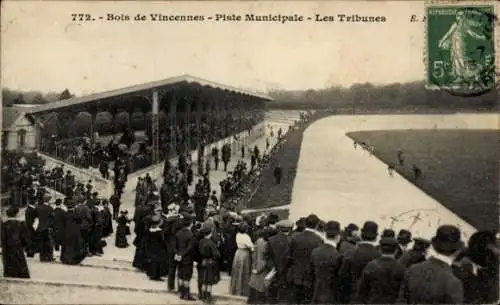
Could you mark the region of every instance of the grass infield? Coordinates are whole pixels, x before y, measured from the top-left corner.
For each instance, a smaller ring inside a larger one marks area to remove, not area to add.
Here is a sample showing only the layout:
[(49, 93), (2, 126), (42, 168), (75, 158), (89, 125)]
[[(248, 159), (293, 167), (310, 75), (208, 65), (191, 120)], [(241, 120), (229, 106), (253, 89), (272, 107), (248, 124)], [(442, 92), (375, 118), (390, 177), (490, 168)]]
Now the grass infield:
[[(394, 164), (395, 170), (426, 193), (441, 203), (450, 210), (468, 222), (477, 229), (487, 229), (497, 233), (498, 229), (499, 178), (498, 163), (500, 156), (500, 135), (497, 130), (395, 130), (390, 131), (363, 131), (346, 133), (349, 137), (359, 142), (364, 142), (374, 147), (374, 155), (387, 164)], [(422, 177), (414, 183), (412, 168), (414, 164), (422, 170)], [(405, 157), (404, 167), (398, 165), (398, 150), (403, 150)]]

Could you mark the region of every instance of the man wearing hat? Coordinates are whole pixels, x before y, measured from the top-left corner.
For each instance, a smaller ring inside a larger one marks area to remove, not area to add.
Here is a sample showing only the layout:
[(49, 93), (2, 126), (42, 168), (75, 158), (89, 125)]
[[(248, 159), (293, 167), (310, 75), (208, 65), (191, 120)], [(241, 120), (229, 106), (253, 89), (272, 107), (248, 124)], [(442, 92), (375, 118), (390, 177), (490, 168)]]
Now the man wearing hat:
[(359, 240), (359, 228), (356, 224), (352, 223), (351, 223), (346, 227), (345, 227), (343, 232), (342, 233), (340, 241), (338, 245), (338, 249), (341, 254), (345, 253), (346, 252), (355, 248), (356, 244)]
[(459, 229), (452, 225), (442, 225), (437, 230), (435, 237), (430, 241), (434, 252), (428, 260), (410, 267), (406, 272), (400, 289), (398, 302), (412, 304), (463, 304), (463, 285), (459, 278), (454, 275), (452, 268), (452, 264), (455, 257), (458, 252), (463, 249), (464, 244), (461, 240), (461, 233)]
[(303, 303), (309, 303), (312, 297), (313, 280), (311, 266), (311, 255), (313, 250), (318, 246), (323, 243), (323, 239), (318, 235), (316, 230), (321, 220), (314, 214), (310, 214), (305, 221), (306, 228), (303, 232), (297, 233), (291, 237), (288, 255), (290, 269), (288, 275), (288, 281), (292, 286), (292, 302), (300, 304)]
[(337, 276), (337, 272), (340, 267), (340, 254), (337, 250), (337, 245), (340, 239), (340, 224), (336, 221), (330, 221), (326, 223), (324, 228), (326, 236), (325, 243), (320, 245), (314, 249), (311, 256), (315, 282), (312, 302), (320, 304), (336, 303), (338, 298), (337, 289), (340, 278)]
[(29, 202), (28, 201), (26, 208), (24, 212), (25, 219), (25, 223), (27, 227), (28, 231), (28, 244), (26, 248), (27, 256), (30, 257), (34, 257), (35, 253), (36, 251), (37, 253), (36, 233), (34, 227), (34, 223), (37, 216), (36, 217), (37, 210), (36, 205)]
[(275, 303), (286, 303), (288, 300), (289, 291), (287, 286), (287, 266), (288, 260), (287, 256), (289, 247), (289, 233), (292, 229), (293, 223), (288, 220), (283, 220), (276, 223), (275, 226), (278, 231), (277, 233), (269, 238), (265, 255), (269, 265), (269, 269), (276, 269), (276, 274), (270, 285), (268, 295), (269, 293), (270, 302)]
[(64, 227), (67, 207), (63, 204), (62, 205), (62, 201), (59, 197), (55, 202), (54, 215), (54, 226), (53, 235), (54, 245), (55, 251), (59, 251), (60, 247), (62, 244), (63, 239), (64, 235)]
[(398, 248), (397, 240), (393, 237), (383, 237), (380, 241), (379, 248), (382, 255), (368, 263), (363, 270), (362, 275), (358, 283), (357, 288), (356, 296), (354, 300), (356, 303), (367, 304), (393, 304), (398, 297), (399, 288), (405, 272), (405, 267), (395, 259), (395, 255)]
[(381, 255), (377, 247), (376, 241), (378, 234), (378, 224), (372, 221), (366, 221), (361, 230), (361, 240), (354, 249), (345, 253), (342, 265), (339, 271), (339, 276), (343, 279), (340, 290), (341, 303), (349, 303), (355, 292), (356, 285), (361, 276), (363, 270), (368, 263), (374, 259), (378, 258)]
[(426, 239), (422, 238), (414, 238), (413, 241), (414, 243), (412, 249), (409, 250), (403, 253), (399, 259), (400, 263), (404, 265), (407, 268), (415, 264), (422, 262), (426, 260), (428, 250), (430, 246), (430, 241)]
[(190, 282), (193, 272), (193, 255), (195, 250), (196, 240), (191, 228), (192, 227), (194, 218), (189, 214), (182, 214), (182, 227), (175, 235), (175, 259), (177, 267), (179, 292), (181, 299), (188, 300), (194, 300), (190, 293)]
[(402, 255), (404, 253), (408, 251), (407, 247), (410, 242), (411, 242), (412, 238), (412, 234), (409, 230), (403, 229), (401, 229), (398, 234), (397, 238), (398, 244), (398, 249), (396, 253), (396, 259), (399, 259)]
[(40, 261), (45, 262), (50, 262), (54, 260), (53, 251), (53, 246), (51, 238), (53, 227), (53, 223), (54, 211), (49, 202), (51, 198), (49, 196), (45, 195), (42, 200), (42, 204), (37, 205), (36, 213), (38, 220), (38, 225), (36, 231), (37, 238), (38, 242), (38, 248), (40, 252)]

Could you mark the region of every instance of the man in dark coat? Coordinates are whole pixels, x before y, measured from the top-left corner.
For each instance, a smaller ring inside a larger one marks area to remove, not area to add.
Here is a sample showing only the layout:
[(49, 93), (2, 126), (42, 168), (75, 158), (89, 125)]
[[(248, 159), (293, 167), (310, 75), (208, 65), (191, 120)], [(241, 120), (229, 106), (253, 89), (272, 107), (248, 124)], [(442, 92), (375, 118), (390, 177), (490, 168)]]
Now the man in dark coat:
[(310, 214), (305, 221), (306, 229), (302, 232), (296, 234), (291, 237), (289, 250), (288, 253), (288, 266), (289, 266), (287, 278), (292, 290), (291, 297), (291, 302), (298, 304), (310, 303), (312, 296), (313, 280), (311, 266), (311, 255), (313, 250), (321, 244), (323, 243), (323, 240), (319, 235), (316, 230), (320, 222), (319, 218), (315, 214)]
[(103, 237), (105, 238), (109, 236), (113, 233), (112, 216), (112, 214), (109, 208), (109, 204), (108, 200), (104, 199), (103, 201), (102, 199), (102, 205), (103, 209), (101, 212), (102, 216), (104, 220), (103, 233)]
[(190, 283), (193, 273), (194, 254), (196, 242), (196, 238), (191, 229), (193, 222), (192, 216), (184, 215), (182, 222), (182, 228), (176, 233), (175, 244), (175, 259), (177, 263), (180, 298), (186, 300), (194, 300), (190, 293)]
[(272, 269), (275, 268), (277, 272), (269, 288), (268, 294), (271, 303), (286, 303), (288, 300), (289, 291), (287, 286), (287, 266), (288, 260), (287, 256), (289, 249), (289, 238), (288, 234), (292, 228), (292, 223), (287, 220), (277, 222), (276, 227), (278, 232), (269, 238), (265, 254), (265, 258), (268, 265), (268, 269)]
[(49, 203), (50, 197), (44, 196), (42, 204), (37, 205), (37, 217), (39, 222), (36, 231), (38, 242), (38, 248), (40, 252), (40, 261), (45, 262), (50, 262), (54, 260), (53, 252), (52, 233), (54, 221), (54, 212), (52, 208)]
[(115, 192), (111, 196), (109, 200), (109, 201), (111, 204), (113, 210), (112, 214), (113, 216), (113, 220), (115, 220), (117, 219), (120, 207), (121, 206), (120, 197), (117, 191), (115, 189)]
[(328, 221), (325, 226), (326, 239), (324, 244), (319, 245), (316, 249), (314, 249), (311, 256), (313, 268), (314, 287), (312, 303), (317, 304), (333, 304), (337, 302), (338, 287), (339, 280), (338, 273), (341, 263), (341, 256), (337, 250), (337, 244), (340, 239), (340, 224), (335, 221)]
[(459, 278), (454, 275), (452, 267), (453, 260), (456, 254), (463, 248), (464, 244), (461, 240), (461, 235), (460, 231), (457, 227), (450, 225), (443, 225), (438, 228), (435, 237), (430, 241), (435, 252), (427, 261), (411, 266), (405, 273), (399, 293), (398, 303), (413, 304), (463, 304), (463, 285)]
[(349, 251), (354, 249), (356, 245), (359, 240), (359, 228), (356, 224), (352, 223), (351, 223), (346, 227), (345, 227), (343, 232), (341, 234), (341, 238), (337, 248), (340, 253), (343, 254)]
[(64, 237), (64, 226), (65, 222), (66, 206), (62, 204), (62, 200), (60, 199), (56, 199), (54, 213), (54, 226), (53, 235), (54, 245), (55, 251), (59, 251), (63, 241)]
[(363, 270), (368, 263), (374, 259), (380, 257), (380, 253), (375, 242), (378, 235), (378, 225), (372, 221), (366, 221), (361, 231), (361, 240), (354, 249), (345, 253), (343, 259), (342, 265), (339, 271), (339, 275), (342, 280), (342, 283), (340, 289), (340, 303), (349, 303), (354, 293), (355, 293), (356, 285), (362, 274)]
[(93, 194), (95, 205), (93, 206), (89, 203), (89, 209), (90, 207), (93, 220), (93, 226), (91, 230), (91, 241), (90, 250), (91, 254), (99, 256), (103, 255), (103, 250), (102, 246), (101, 241), (103, 234), (103, 230), (105, 222), (103, 212), (102, 214), (103, 208), (102, 203), (96, 199), (97, 194), (95, 193)]
[(181, 219), (180, 215), (175, 212), (176, 208), (176, 204), (171, 203), (168, 208), (170, 216), (167, 217), (166, 222), (165, 235), (166, 233), (167, 250), (168, 272), (168, 291), (172, 293), (175, 289), (175, 281), (177, 269), (177, 263), (174, 258), (175, 258), (176, 236), (177, 232), (182, 226)]
[(279, 163), (277, 163), (274, 169), (273, 173), (275, 180), (275, 184), (280, 184), (282, 176), (282, 169)]
[(231, 274), (232, 264), (235, 253), (237, 249), (236, 238), (236, 234), (237, 234), (235, 226), (232, 223), (233, 219), (228, 215), (224, 215), (221, 227), (223, 238), (223, 246), (221, 250), (221, 271), (227, 271), (230, 276)]
[(401, 229), (398, 234), (397, 238), (398, 244), (398, 248), (396, 252), (396, 259), (398, 259), (408, 250), (407, 248), (412, 239), (412, 235), (410, 231), (409, 230)]
[(144, 240), (149, 228), (147, 226), (146, 220), (147, 216), (151, 213), (151, 207), (146, 204), (141, 204), (136, 208), (133, 220), (135, 224), (134, 228), (134, 232), (136, 236), (133, 243), (136, 247), (132, 266), (140, 270), (144, 270), (145, 266)]
[(93, 220), (91, 211), (87, 204), (83, 203), (76, 206), (75, 211), (76, 215), (78, 215), (80, 224), (81, 235), (83, 240), (83, 246), (86, 252), (86, 255), (90, 254), (91, 231), (93, 224)]
[(34, 257), (34, 256), (37, 251), (37, 246), (35, 229), (33, 228), (34, 222), (34, 221), (37, 217), (37, 210), (35, 205), (33, 204), (28, 203), (26, 208), (25, 211), (25, 222), (28, 232), (28, 243), (26, 248), (27, 256), (30, 257)]
[(354, 301), (361, 304), (394, 304), (398, 296), (400, 285), (405, 273), (405, 267), (395, 259), (396, 252), (398, 245), (396, 238), (385, 237), (380, 240), (379, 246), (382, 256), (368, 263), (364, 269), (361, 277), (358, 283), (356, 294)]
[(30, 274), (24, 253), (24, 248), (28, 246), (29, 240), (29, 235), (26, 227), (24, 223), (16, 219), (15, 219), (20, 209), (16, 207), (9, 207), (6, 212), (8, 219), (2, 223), (0, 228), (2, 253), (3, 273), (3, 277), (26, 278), (30, 278)]
[(430, 241), (422, 238), (414, 238), (414, 243), (413, 248), (403, 253), (399, 259), (400, 263), (407, 268), (415, 264), (423, 262), (426, 260), (427, 251), (430, 246)]
[(215, 166), (215, 170), (219, 169), (218, 168), (219, 158), (219, 152), (218, 148), (214, 146), (212, 149), (211, 154), (212, 152), (212, 156), (214, 160)]

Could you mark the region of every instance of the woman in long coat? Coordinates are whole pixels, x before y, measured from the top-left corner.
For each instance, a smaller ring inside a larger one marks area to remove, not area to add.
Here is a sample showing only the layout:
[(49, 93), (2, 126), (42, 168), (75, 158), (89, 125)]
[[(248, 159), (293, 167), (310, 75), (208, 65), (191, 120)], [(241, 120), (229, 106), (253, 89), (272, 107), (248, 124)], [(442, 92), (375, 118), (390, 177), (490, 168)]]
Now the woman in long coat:
[(81, 233), (81, 226), (82, 220), (79, 214), (75, 209), (75, 202), (71, 200), (66, 201), (67, 210), (64, 225), (64, 234), (62, 242), (61, 255), (61, 262), (64, 264), (75, 265), (80, 263), (86, 256), (86, 250), (85, 243), (83, 237)]
[(151, 280), (157, 281), (161, 280), (161, 276), (166, 273), (167, 266), (165, 258), (167, 256), (166, 239), (165, 241), (164, 231), (160, 228), (161, 222), (159, 217), (153, 217), (151, 225), (145, 237), (144, 244), (146, 273)]
[(7, 221), (2, 222), (1, 231), (1, 245), (3, 250), (2, 259), (4, 272), (3, 277), (30, 278), (30, 275), (24, 252), (25, 247), (29, 244), (28, 237), (29, 234), (27, 229), (25, 223), (15, 218), (20, 210), (16, 207), (10, 207), (7, 211)]
[(237, 250), (234, 257), (232, 267), (230, 287), (230, 292), (232, 295), (249, 296), (250, 292), (249, 282), (251, 273), (251, 254), (254, 250), (254, 245), (249, 235), (247, 234), (248, 230), (248, 226), (244, 223), (238, 226), (236, 237)]
[(127, 238), (127, 236), (131, 234), (131, 232), (128, 224), (130, 221), (127, 217), (128, 211), (120, 211), (120, 215), (116, 220), (118, 224), (117, 226), (115, 240), (115, 246), (119, 248), (127, 248), (129, 245)]
[(270, 269), (267, 268), (267, 262), (265, 256), (267, 245), (267, 241), (269, 234), (269, 229), (265, 228), (259, 231), (255, 245), (255, 250), (252, 257), (252, 272), (249, 284), (250, 288), (250, 294), (248, 300), (248, 304), (259, 304), (266, 303), (266, 293), (265, 278)]

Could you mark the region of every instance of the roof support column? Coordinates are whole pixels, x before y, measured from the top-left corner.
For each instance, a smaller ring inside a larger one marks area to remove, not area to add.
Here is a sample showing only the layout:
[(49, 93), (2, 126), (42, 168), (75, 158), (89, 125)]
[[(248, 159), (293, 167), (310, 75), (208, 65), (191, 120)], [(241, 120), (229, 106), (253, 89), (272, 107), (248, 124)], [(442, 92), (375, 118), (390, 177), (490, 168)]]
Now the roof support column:
[(171, 148), (170, 151), (172, 152), (176, 152), (177, 154), (177, 104), (178, 102), (176, 97), (173, 93), (172, 98), (172, 99), (169, 103), (169, 112), (168, 110), (169, 117), (168, 119), (170, 127), (170, 144)]
[(160, 161), (159, 160), (159, 121), (158, 117), (159, 109), (159, 102), (158, 91), (157, 89), (153, 89), (152, 96), (152, 134), (153, 154), (152, 158), (153, 164), (155, 164)]

